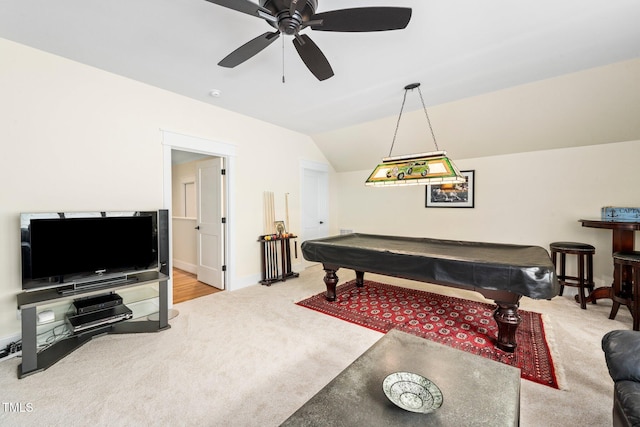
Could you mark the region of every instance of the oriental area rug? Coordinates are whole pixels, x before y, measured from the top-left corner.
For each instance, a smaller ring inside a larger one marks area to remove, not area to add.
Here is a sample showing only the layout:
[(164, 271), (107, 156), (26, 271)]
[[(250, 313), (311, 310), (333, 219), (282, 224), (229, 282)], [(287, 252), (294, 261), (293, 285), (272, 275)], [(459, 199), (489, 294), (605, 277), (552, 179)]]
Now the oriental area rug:
[(516, 332), (517, 347), (514, 353), (507, 353), (495, 347), (498, 329), (493, 316), (495, 305), (384, 284), (366, 280), (363, 287), (358, 288), (354, 280), (336, 287), (336, 301), (330, 302), (325, 299), (324, 292), (299, 302), (296, 304), (384, 333), (396, 329), (445, 345), (519, 368), (522, 378), (558, 389), (559, 385), (552, 357), (547, 341), (541, 314), (518, 309), (522, 321)]

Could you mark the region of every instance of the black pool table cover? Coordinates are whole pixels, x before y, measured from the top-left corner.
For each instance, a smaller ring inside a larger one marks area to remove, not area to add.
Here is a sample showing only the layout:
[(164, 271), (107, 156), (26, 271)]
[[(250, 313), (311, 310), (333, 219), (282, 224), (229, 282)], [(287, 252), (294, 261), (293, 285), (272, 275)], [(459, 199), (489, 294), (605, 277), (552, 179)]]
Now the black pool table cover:
[(551, 259), (546, 249), (536, 246), (445, 240), (426, 238), (402, 237), (354, 233), (304, 241), (301, 246), (303, 257), (309, 261), (322, 263), (326, 266), (331, 266), (375, 273), (437, 284), (469, 288), (506, 291), (535, 299), (551, 299), (559, 293), (559, 286)]

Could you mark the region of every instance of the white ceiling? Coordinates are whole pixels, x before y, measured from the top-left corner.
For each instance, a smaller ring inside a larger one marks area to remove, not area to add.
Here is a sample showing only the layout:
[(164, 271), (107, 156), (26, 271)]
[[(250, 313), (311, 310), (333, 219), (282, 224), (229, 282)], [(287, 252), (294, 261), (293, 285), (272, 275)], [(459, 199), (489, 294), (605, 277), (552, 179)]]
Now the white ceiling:
[[(205, 102), (313, 136), (330, 159), (338, 156), (337, 148), (322, 142), (324, 135), (335, 135), (339, 130), (398, 115), (405, 84), (420, 81), (426, 104), (430, 107), (553, 77), (640, 57), (640, 0), (541, 0), (533, 1), (493, 0), (318, 0), (318, 12), (362, 6), (400, 6), (413, 8), (412, 19), (405, 30), (370, 33), (341, 33), (304, 30), (322, 50), (333, 67), (336, 76), (322, 82), (316, 80), (297, 56), (289, 37), (283, 37), (253, 58), (233, 69), (219, 68), (217, 62), (242, 44), (272, 28), (261, 19), (227, 9), (203, 0), (0, 0), (0, 37), (14, 41)], [(209, 92), (215, 88), (221, 92), (221, 97), (210, 97)], [(384, 137), (389, 145), (393, 129)], [(409, 109), (420, 109), (420, 103), (413, 103)], [(286, 82), (282, 84), (283, 62)], [(376, 158), (387, 154), (377, 151)]]

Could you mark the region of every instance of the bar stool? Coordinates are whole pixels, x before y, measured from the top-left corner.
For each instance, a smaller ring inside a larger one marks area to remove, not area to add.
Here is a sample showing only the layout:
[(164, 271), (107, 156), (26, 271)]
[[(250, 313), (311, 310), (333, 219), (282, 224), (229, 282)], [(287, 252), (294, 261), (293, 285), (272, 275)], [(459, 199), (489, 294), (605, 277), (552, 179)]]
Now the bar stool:
[[(625, 305), (631, 312), (633, 319), (633, 330), (638, 331), (640, 327), (640, 252), (635, 251), (629, 252), (615, 252), (613, 255), (614, 265), (618, 266), (619, 280), (614, 280), (614, 283), (611, 296), (613, 301), (612, 309), (609, 318), (614, 319), (621, 304)], [(630, 275), (626, 274), (627, 283), (626, 287), (624, 282), (625, 276), (625, 270), (630, 271)], [(629, 283), (631, 289), (629, 292)]]
[[(574, 242), (554, 242), (550, 244), (551, 256), (553, 264), (556, 269), (556, 273), (560, 287), (559, 295), (563, 295), (564, 286), (571, 286), (579, 288), (579, 295), (578, 299), (582, 309), (586, 309), (586, 301), (585, 288), (592, 292), (594, 288), (593, 273), (593, 256), (595, 253), (595, 247), (589, 244)], [(577, 276), (571, 276), (566, 274), (566, 255), (577, 255)], [(558, 253), (560, 256), (560, 262), (558, 271), (557, 258)]]

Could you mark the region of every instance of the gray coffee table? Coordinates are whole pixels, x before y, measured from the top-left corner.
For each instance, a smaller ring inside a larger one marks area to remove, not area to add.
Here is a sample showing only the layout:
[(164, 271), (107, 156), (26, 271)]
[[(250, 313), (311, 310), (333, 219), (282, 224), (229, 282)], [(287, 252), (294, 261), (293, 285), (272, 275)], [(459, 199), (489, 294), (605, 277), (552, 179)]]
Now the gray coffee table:
[[(519, 422), (520, 392), (520, 370), (516, 368), (439, 344), (393, 329), (377, 342), (285, 421), (283, 426), (407, 426), (517, 426)], [(409, 412), (399, 408), (389, 401), (382, 389), (383, 380), (389, 374), (398, 371), (407, 371), (422, 375), (435, 383), (443, 393), (443, 405), (434, 412), (427, 414)]]

